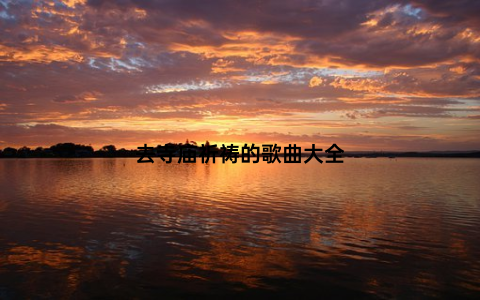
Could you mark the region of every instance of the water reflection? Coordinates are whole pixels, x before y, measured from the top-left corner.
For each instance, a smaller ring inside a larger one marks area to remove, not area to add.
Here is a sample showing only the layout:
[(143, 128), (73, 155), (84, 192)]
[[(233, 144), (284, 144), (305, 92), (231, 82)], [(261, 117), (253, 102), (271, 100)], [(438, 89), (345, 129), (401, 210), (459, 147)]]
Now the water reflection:
[(394, 161), (383, 159), (350, 159), (344, 165), (226, 164), (137, 164), (135, 159), (24, 159), (26, 160), (0, 160), (0, 292), (6, 298), (52, 297), (59, 298), (80, 297), (155, 298), (159, 296), (218, 295), (232, 293), (265, 296), (280, 292), (284, 295), (299, 293), (319, 292), (328, 297), (374, 295), (381, 297), (442, 296), (472, 296), (480, 292), (479, 234), (480, 214), (479, 161), (466, 159), (401, 159)]

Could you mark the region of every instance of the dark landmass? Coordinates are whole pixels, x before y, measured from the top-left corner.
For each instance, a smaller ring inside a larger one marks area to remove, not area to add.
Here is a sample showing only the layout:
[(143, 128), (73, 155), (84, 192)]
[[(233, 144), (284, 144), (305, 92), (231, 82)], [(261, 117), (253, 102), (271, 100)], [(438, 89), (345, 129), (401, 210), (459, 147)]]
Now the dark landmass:
[(386, 157), (390, 158), (409, 157), (419, 157), (458, 158), (480, 158), (480, 150), (474, 150), (472, 151), (437, 151), (415, 152), (377, 152), (373, 151), (351, 152), (347, 152), (343, 153), (343, 157), (347, 157), (362, 158), (360, 157), (369, 158)]
[[(47, 148), (39, 147), (33, 149), (26, 147), (22, 147), (18, 149), (10, 147), (0, 149), (0, 158), (79, 158), (102, 157), (140, 157), (144, 152), (144, 150), (118, 149), (113, 145), (107, 145), (97, 150), (88, 145), (82, 145), (71, 143), (60, 143)], [(343, 157), (358, 158), (378, 158), (383, 157), (392, 158), (409, 157), (464, 158), (480, 158), (480, 150), (474, 150), (472, 151), (439, 151), (417, 152), (355, 151), (347, 151), (337, 154)], [(152, 149), (148, 150), (151, 157), (168, 156), (171, 152), (173, 157), (179, 157), (183, 151), (189, 151), (194, 152), (197, 157), (201, 155), (203, 148), (195, 143), (187, 140), (185, 144), (181, 143), (169, 143), (165, 145), (158, 145)], [(212, 151), (209, 156), (215, 155), (216, 157), (220, 157), (222, 153), (222, 149), (210, 146)], [(309, 157), (312, 152), (302, 149), (301, 157)], [(320, 151), (316, 151), (317, 157), (324, 157), (331, 154)], [(277, 153), (279, 157), (284, 157), (283, 149)], [(258, 145), (260, 148), (260, 156), (262, 156), (262, 145)], [(238, 156), (241, 157), (242, 150), (240, 146)], [(204, 146), (209, 146), (208, 140)], [(230, 152), (227, 147), (226, 154)]]

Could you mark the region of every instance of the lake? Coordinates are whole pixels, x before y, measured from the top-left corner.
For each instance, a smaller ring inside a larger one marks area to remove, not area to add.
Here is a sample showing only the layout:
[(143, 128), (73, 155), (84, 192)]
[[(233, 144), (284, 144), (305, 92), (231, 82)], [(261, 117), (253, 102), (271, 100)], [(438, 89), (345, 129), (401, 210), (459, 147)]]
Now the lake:
[(119, 299), (142, 298), (190, 298), (194, 296), (275, 297), (293, 298), (300, 295), (310, 298), (372, 297), (377, 298), (480, 297), (480, 159), (409, 158), (397, 159), (344, 158), (344, 164), (320, 164), (313, 160), (307, 164), (241, 164), (200, 164), (164, 164), (157, 158), (154, 164), (138, 164), (134, 158), (88, 159), (0, 159), (0, 299), (35, 298), (112, 298)]

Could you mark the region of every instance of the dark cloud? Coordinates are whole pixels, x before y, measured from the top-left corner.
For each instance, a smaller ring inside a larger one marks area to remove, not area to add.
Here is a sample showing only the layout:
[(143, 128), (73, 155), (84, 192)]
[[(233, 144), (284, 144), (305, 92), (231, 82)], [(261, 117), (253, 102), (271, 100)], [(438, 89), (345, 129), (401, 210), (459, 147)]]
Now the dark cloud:
[[(146, 18), (131, 24), (130, 31), (145, 40), (155, 42), (156, 38), (152, 33), (152, 27), (156, 26), (158, 34), (157, 42), (161, 42), (163, 31), (168, 30), (170, 40), (194, 46), (200, 45), (221, 46), (231, 42), (218, 34), (218, 29), (234, 32), (249, 31), (292, 36), (300, 39), (293, 43), (298, 52), (319, 57), (328, 56), (336, 57), (340, 59), (332, 62), (355, 65), (390, 66), (416, 66), (441, 62), (467, 55), (479, 57), (477, 47), (465, 34), (466, 29), (478, 26), (478, 3), (471, 1), (396, 1), (294, 1), (176, 1), (89, 1), (88, 4), (103, 14), (107, 11), (129, 11), (134, 8), (146, 10), (148, 14)], [(302, 61), (302, 54), (289, 54), (291, 61)], [(117, 24), (118, 20), (111, 20), (107, 18), (97, 24), (103, 27), (110, 22)], [(375, 21), (374, 26), (363, 26), (369, 21)], [(169, 20), (166, 25), (163, 20)]]
[(480, 21), (479, 17), (480, 13), (480, 2), (475, 0), (444, 0), (440, 1), (432, 0), (413, 0), (409, 2), (415, 6), (426, 10), (433, 15), (433, 18), (437, 18), (442, 21), (468, 27), (480, 28)]

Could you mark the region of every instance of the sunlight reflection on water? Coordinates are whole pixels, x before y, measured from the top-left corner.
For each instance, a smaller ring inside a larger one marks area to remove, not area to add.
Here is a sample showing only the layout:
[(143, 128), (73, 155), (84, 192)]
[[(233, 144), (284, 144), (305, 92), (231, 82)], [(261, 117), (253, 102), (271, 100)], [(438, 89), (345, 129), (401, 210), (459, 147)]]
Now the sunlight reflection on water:
[(38, 159), (0, 160), (0, 291), (6, 298), (29, 297), (96, 297), (145, 298), (159, 296), (217, 295), (232, 293), (259, 295), (317, 292), (327, 296), (352, 296), (375, 295), (380, 297), (441, 296), (471, 296), (480, 293), (480, 186), (480, 159), (345, 159), (345, 164), (218, 164), (137, 164), (135, 159)]

